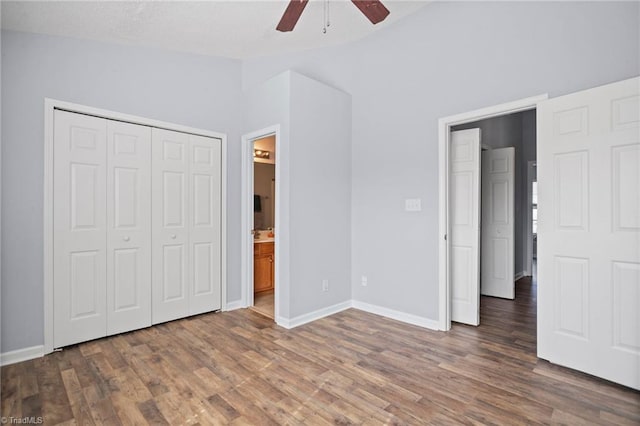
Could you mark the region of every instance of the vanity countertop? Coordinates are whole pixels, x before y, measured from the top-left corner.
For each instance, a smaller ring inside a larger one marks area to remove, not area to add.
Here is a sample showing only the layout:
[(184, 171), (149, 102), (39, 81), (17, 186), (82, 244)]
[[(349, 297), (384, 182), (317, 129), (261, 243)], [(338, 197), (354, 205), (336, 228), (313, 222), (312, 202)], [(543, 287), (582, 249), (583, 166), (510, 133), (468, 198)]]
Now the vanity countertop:
[(274, 237), (270, 237), (272, 238), (266, 238), (254, 239), (254, 243), (259, 243), (274, 242)]

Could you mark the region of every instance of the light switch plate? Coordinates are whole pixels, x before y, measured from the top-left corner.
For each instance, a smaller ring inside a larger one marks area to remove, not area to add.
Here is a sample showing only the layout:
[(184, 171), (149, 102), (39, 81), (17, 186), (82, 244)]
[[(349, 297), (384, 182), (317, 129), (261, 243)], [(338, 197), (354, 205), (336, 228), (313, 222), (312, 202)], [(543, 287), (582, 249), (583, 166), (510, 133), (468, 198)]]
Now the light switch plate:
[(405, 211), (421, 211), (421, 200), (420, 198), (417, 198), (413, 199), (405, 199)]

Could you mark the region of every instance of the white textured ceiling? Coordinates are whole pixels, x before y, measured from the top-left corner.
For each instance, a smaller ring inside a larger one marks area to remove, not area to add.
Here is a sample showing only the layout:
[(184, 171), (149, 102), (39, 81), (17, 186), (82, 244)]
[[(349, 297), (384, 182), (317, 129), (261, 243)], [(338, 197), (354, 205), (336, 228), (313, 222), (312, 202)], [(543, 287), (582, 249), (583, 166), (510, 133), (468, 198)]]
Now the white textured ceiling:
[(344, 43), (364, 37), (374, 31), (392, 24), (401, 18), (416, 11), (429, 2), (423, 1), (382, 0), (391, 13), (385, 21), (374, 26), (366, 18), (349, 0), (330, 0), (329, 6), (330, 26), (327, 33), (323, 35), (324, 0), (311, 0), (305, 9), (295, 29), (288, 33), (277, 32), (275, 28), (287, 5), (288, 0), (220, 1), (1, 1), (2, 29), (55, 35), (117, 43), (162, 48), (201, 54), (239, 58), (246, 58), (308, 49)]

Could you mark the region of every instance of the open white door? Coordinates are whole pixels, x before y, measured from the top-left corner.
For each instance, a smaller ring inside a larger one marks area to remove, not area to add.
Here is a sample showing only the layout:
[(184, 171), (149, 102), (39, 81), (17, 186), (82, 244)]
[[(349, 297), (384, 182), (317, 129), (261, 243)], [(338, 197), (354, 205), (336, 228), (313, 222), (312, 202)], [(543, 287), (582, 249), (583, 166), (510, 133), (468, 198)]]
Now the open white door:
[(551, 362), (586, 372), (640, 390), (640, 130), (640, 77), (541, 102), (538, 107), (538, 325), (538, 356)]
[(510, 299), (514, 299), (515, 295), (514, 274), (514, 185), (515, 151), (513, 147), (482, 151), (482, 224), (481, 245), (482, 249), (481, 260), (481, 294), (485, 295)]
[(471, 325), (479, 325), (479, 248), (480, 230), (479, 226), (480, 214), (479, 202), (480, 182), (480, 129), (470, 129), (451, 132), (449, 176), (449, 253), (451, 300), (451, 320)]

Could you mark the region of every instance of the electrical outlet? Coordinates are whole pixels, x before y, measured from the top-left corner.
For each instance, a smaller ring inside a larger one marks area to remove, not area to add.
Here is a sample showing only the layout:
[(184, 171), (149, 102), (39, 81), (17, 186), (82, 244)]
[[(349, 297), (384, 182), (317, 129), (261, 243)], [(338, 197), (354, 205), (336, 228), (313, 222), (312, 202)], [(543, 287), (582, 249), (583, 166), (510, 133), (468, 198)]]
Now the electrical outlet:
[(322, 282), (322, 290), (323, 292), (327, 292), (329, 289), (329, 280), (327, 279), (323, 279)]
[(368, 285), (368, 281), (367, 276), (364, 276), (364, 274), (361, 278), (361, 284), (362, 286), (366, 286)]

